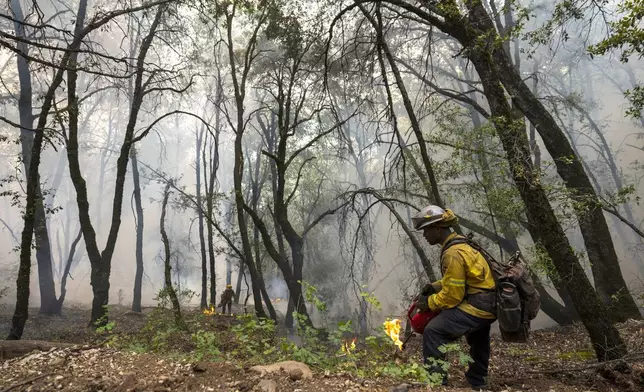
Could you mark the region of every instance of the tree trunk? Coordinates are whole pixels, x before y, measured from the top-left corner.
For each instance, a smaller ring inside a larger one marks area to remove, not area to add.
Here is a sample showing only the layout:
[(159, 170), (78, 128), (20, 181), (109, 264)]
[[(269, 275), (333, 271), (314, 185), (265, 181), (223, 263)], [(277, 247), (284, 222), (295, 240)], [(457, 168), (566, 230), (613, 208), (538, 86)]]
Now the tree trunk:
[(82, 238), (82, 231), (80, 230), (72, 243), (70, 249), (62, 276), (61, 285), (60, 289), (61, 293), (58, 300), (58, 304), (59, 312), (61, 311), (66, 295), (66, 288), (67, 278), (70, 274), (71, 268), (76, 250), (78, 244)]
[[(39, 176), (38, 172), (43, 139), (44, 139), (44, 124), (41, 125), (39, 120), (39, 127), (34, 138), (31, 154), (31, 161), (29, 167), (27, 183), (27, 197), (24, 218), (24, 225), (21, 238), (20, 265), (16, 283), (17, 291), (16, 305), (12, 321), (12, 325), (8, 340), (20, 340), (22, 336), (28, 316), (30, 289), (31, 255), (31, 245), (36, 216)], [(55, 89), (52, 84), (52, 87), (48, 93), (50, 102), (53, 97)]]
[[(16, 306), (12, 322), (12, 327), (8, 339), (13, 340), (19, 340), (22, 336), (28, 316), (29, 297), (30, 293), (29, 286), (31, 263), (31, 241), (34, 233), (37, 208), (39, 177), (39, 168), (44, 132), (47, 122), (47, 118), (52, 105), (56, 89), (62, 83), (64, 68), (70, 63), (75, 67), (75, 56), (71, 53), (80, 47), (81, 37), (79, 33), (84, 21), (86, 6), (86, 0), (81, 0), (78, 11), (74, 38), (67, 51), (63, 55), (59, 63), (60, 67), (56, 71), (55, 75), (44, 97), (33, 141), (27, 180), (27, 198), (24, 219), (25, 223), (21, 238), (20, 264), (17, 282), (17, 291)], [(70, 113), (74, 111), (74, 101), (70, 101)]]
[(140, 178), (138, 166), (138, 161), (136, 148), (133, 147), (130, 154), (130, 158), (132, 166), (132, 172), (134, 187), (134, 196), (136, 216), (136, 268), (133, 292), (132, 311), (137, 312), (141, 312), (142, 281), (144, 268), (143, 257), (143, 239), (144, 221), (140, 183)]
[[(230, 10), (226, 10), (226, 17), (227, 23), (226, 27), (228, 47), (228, 55), (231, 68), (232, 69), (231, 76), (235, 93), (236, 117), (236, 135), (234, 143), (234, 170), (233, 177), (237, 217), (242, 244), (244, 257), (244, 261), (247, 265), (251, 280), (255, 310), (257, 316), (261, 318), (266, 318), (266, 314), (263, 308), (262, 303), (261, 291), (259, 286), (257, 270), (253, 260), (253, 255), (248, 233), (248, 227), (244, 210), (245, 203), (243, 193), (243, 185), (242, 185), (244, 169), (243, 142), (243, 135), (245, 130), (246, 124), (244, 117), (244, 108), (246, 73), (242, 73), (241, 81), (238, 79), (235, 52), (233, 42), (232, 26), (236, 7), (235, 3)], [(246, 56), (252, 55), (247, 52), (253, 50), (254, 46), (250, 44), (246, 49)], [(251, 42), (256, 42), (258, 28), (251, 38)], [(245, 64), (245, 71), (250, 64)], [(263, 19), (257, 22), (262, 23)]]
[[(449, 29), (469, 51), (468, 56), (478, 73), (493, 116), (495, 125), (508, 159), (514, 180), (525, 204), (528, 222), (552, 258), (559, 276), (566, 282), (574, 304), (590, 336), (597, 358), (601, 361), (619, 358), (626, 354), (627, 350), (617, 330), (608, 319), (597, 315), (607, 314), (607, 308), (600, 300), (585, 274), (581, 265), (556, 217), (532, 163), (529, 144), (525, 130), (525, 124), (510, 107), (499, 79), (505, 70), (496, 68), (484, 46), (474, 44), (480, 35), (469, 32), (461, 22), (450, 21)], [(480, 22), (481, 14), (486, 11), (479, 5), (471, 5), (470, 18), (478, 16)], [(490, 17), (486, 15), (486, 24), (491, 25)], [(488, 25), (484, 25), (487, 31), (491, 31)]]
[(245, 276), (245, 264), (243, 260), (239, 260), (239, 268), (236, 285), (235, 296), (235, 304), (239, 304), (242, 280), (243, 276)]
[[(216, 109), (215, 120), (215, 134), (213, 139), (210, 143), (210, 162), (208, 166), (205, 157), (205, 143), (204, 146), (204, 153), (203, 157), (205, 185), (207, 189), (206, 196), (206, 207), (208, 216), (211, 218), (214, 210), (215, 184), (219, 167), (219, 145), (220, 123), (220, 111)], [(217, 276), (215, 262), (214, 237), (212, 221), (208, 218), (207, 222), (208, 244), (208, 252), (210, 264), (210, 292), (212, 304), (216, 303), (217, 292), (216, 287), (216, 280)], [(221, 82), (221, 75), (219, 67), (217, 68), (218, 76), (218, 81), (216, 90), (215, 105), (218, 108), (223, 98), (223, 90)], [(207, 178), (208, 170), (205, 169), (209, 166), (210, 172)], [(226, 284), (230, 284), (228, 277)], [(208, 139), (206, 134), (206, 140)]]
[(186, 329), (186, 328), (181, 315), (181, 311), (179, 301), (175, 290), (172, 283), (171, 274), (171, 258), (170, 245), (168, 237), (164, 227), (168, 200), (170, 192), (171, 183), (167, 183), (164, 191), (164, 195), (162, 205), (162, 210), (160, 220), (160, 232), (164, 248), (164, 281), (166, 293), (169, 297), (172, 305), (175, 317), (175, 325), (182, 329)]
[[(35, 215), (34, 229), (40, 294), (40, 314), (56, 314), (56, 303), (57, 303), (53, 273), (51, 248), (46, 221), (46, 217), (40, 183), (36, 184)], [(22, 158), (26, 176), (28, 177), (30, 163), (32, 159), (31, 154), (34, 141), (33, 129), (32, 98), (32, 85), (29, 64), (27, 59), (29, 48), (26, 42), (17, 42), (17, 48), (25, 56), (17, 55), (17, 67), (20, 85), (20, 93), (18, 105), (21, 130), (20, 135), (22, 150)], [(14, 28), (17, 37), (26, 38), (23, 22), (24, 18), (19, 0), (12, 0), (10, 6), (15, 17)]]
[[(637, 306), (627, 287), (620, 269), (619, 262), (601, 204), (581, 163), (582, 158), (575, 153), (564, 133), (542, 103), (530, 90), (520, 75), (512, 65), (507, 53), (501, 47), (496, 47), (488, 54), (488, 62), (494, 62), (497, 69), (499, 80), (512, 97), (515, 105), (537, 129), (549, 153), (554, 160), (558, 173), (570, 190), (574, 201), (575, 210), (595, 279), (595, 285), (601, 297), (608, 306), (607, 311), (613, 316), (615, 321), (624, 321), (630, 318), (638, 319), (642, 318)], [(472, 2), (467, 5), (470, 10), (470, 21), (477, 26), (477, 33), (496, 32), (487, 12), (483, 6)], [(457, 38), (464, 45), (464, 33)]]
[[(204, 235), (204, 228), (203, 205), (201, 195), (201, 151), (204, 132), (203, 126), (196, 138), (196, 159), (195, 164), (196, 186), (196, 199), (198, 207), (198, 225), (201, 261), (201, 308), (204, 309), (208, 306), (207, 296), (208, 298), (208, 264), (206, 252), (206, 247)], [(216, 304), (217, 302), (215, 297), (211, 297), (210, 304)]]
[[(75, 68), (76, 52), (70, 62), (73, 66), (68, 71), (69, 132), (68, 153), (70, 176), (76, 190), (80, 221), (91, 266), (90, 281), (94, 295), (93, 299), (90, 324), (101, 326), (108, 322), (106, 308), (109, 297), (111, 262), (115, 247), (121, 222), (122, 202), (130, 149), (134, 142), (134, 132), (145, 93), (143, 87), (143, 78), (146, 55), (150, 47), (166, 6), (162, 5), (157, 7), (157, 11), (147, 36), (143, 39), (140, 51), (137, 58), (134, 89), (127, 127), (117, 162), (117, 169), (111, 226), (104, 251), (100, 252), (98, 247), (95, 231), (90, 218), (86, 184), (81, 172), (78, 154), (78, 100), (75, 93), (77, 74)], [(82, 9), (83, 21), (86, 8), (86, 0), (82, 0), (78, 10)], [(83, 23), (75, 27), (80, 31)], [(91, 28), (100, 28), (94, 23)]]

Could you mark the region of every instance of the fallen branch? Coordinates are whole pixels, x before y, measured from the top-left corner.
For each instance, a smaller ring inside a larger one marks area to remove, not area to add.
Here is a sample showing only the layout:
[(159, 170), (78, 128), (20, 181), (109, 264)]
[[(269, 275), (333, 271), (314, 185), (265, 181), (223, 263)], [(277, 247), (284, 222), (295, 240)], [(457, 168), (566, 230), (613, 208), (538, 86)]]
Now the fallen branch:
[(40, 375), (29, 378), (15, 384), (13, 384), (1, 390), (0, 391), (1, 392), (7, 392), (12, 390), (29, 384), (40, 379), (48, 376), (52, 374), (50, 373), (46, 373), (41, 375)]
[(74, 346), (77, 344), (30, 340), (0, 340), (0, 359), (4, 360), (22, 356), (31, 352), (34, 350), (43, 351), (48, 351), (53, 348), (69, 348)]

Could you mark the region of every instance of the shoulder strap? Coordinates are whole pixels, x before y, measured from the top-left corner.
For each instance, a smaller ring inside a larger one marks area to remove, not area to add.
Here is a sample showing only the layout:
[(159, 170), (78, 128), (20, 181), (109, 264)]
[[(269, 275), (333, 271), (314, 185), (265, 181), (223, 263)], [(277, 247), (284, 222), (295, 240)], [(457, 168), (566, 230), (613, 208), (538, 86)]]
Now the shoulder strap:
[(499, 262), (477, 242), (473, 238), (473, 233), (469, 233), (464, 237), (456, 237), (446, 242), (441, 251), (441, 258), (445, 250), (454, 245), (461, 244), (467, 244), (482, 254), (483, 257), (487, 263), (492, 272), (495, 282), (497, 281), (497, 277), (495, 275), (495, 266), (502, 269), (505, 265)]

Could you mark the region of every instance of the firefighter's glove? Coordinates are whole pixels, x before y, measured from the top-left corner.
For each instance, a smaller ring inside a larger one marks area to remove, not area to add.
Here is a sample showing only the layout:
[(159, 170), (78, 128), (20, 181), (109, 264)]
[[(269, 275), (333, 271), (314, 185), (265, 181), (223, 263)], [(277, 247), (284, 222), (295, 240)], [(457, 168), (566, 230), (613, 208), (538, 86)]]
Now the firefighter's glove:
[(417, 298), (416, 302), (416, 306), (419, 312), (425, 312), (430, 310), (428, 302), (428, 299), (431, 294), (427, 295), (420, 294)]
[(436, 291), (434, 287), (431, 283), (426, 283), (428, 284), (424, 285), (420, 293), (420, 294), (425, 296), (429, 296), (436, 293)]

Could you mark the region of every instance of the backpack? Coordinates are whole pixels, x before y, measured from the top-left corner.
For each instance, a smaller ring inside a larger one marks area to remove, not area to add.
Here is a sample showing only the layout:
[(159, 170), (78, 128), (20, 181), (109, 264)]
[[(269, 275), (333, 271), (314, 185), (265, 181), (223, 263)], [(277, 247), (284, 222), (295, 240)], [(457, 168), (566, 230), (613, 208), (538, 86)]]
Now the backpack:
[(495, 314), (499, 323), (502, 340), (506, 342), (523, 343), (528, 341), (530, 334), (530, 323), (536, 316), (541, 307), (540, 296), (534, 285), (529, 270), (519, 250), (505, 263), (498, 262), (495, 258), (473, 239), (471, 232), (467, 237), (457, 237), (447, 242), (443, 248), (443, 252), (448, 248), (453, 245), (466, 243), (483, 255), (491, 270), (495, 283)]

